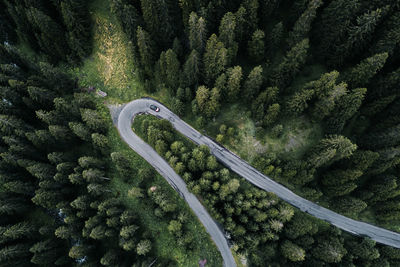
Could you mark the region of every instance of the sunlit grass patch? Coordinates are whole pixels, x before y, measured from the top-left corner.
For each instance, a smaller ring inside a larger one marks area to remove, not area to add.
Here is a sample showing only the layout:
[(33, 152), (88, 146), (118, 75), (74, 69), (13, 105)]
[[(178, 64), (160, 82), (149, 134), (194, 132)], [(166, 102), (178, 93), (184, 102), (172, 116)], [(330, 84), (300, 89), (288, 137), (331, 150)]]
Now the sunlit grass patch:
[(91, 12), (93, 23), (93, 50), (91, 56), (85, 59), (81, 67), (77, 67), (72, 71), (78, 76), (81, 87), (88, 87), (92, 86), (104, 91), (108, 94), (107, 101), (113, 103), (121, 103), (130, 101), (143, 95), (143, 91), (134, 74), (135, 69), (132, 54), (132, 45), (123, 31), (120, 25), (109, 10), (110, 9), (108, 1), (102, 0), (97, 0), (92, 3), (91, 8)]

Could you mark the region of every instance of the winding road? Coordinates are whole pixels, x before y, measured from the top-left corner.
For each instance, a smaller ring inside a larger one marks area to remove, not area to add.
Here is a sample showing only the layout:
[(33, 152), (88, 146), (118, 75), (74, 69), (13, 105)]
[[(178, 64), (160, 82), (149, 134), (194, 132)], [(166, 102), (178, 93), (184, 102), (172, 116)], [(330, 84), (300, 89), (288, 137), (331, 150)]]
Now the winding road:
[[(147, 113), (170, 121), (175, 129), (199, 145), (207, 145), (210, 149), (211, 153), (225, 166), (256, 186), (266, 191), (274, 193), (283, 200), (298, 208), (343, 230), (358, 236), (365, 236), (374, 240), (379, 243), (395, 247), (400, 249), (400, 234), (366, 223), (354, 220), (334, 212), (318, 205), (297, 195), (282, 185), (274, 181), (251, 166), (246, 162), (231, 152), (216, 143), (208, 137), (203, 135), (182, 120), (170, 110), (160, 103), (150, 98), (143, 98), (132, 101), (125, 105), (114, 115), (114, 121), (123, 140), (134, 150), (155, 168), (168, 182), (185, 200), (204, 226), (220, 251), (224, 261), (224, 265), (228, 267), (236, 266), (226, 238), (221, 228), (211, 217), (195, 196), (189, 192), (185, 183), (182, 179), (157, 152), (134, 133), (131, 127), (134, 117), (141, 113)], [(149, 108), (151, 104), (158, 106), (161, 110), (157, 113)]]

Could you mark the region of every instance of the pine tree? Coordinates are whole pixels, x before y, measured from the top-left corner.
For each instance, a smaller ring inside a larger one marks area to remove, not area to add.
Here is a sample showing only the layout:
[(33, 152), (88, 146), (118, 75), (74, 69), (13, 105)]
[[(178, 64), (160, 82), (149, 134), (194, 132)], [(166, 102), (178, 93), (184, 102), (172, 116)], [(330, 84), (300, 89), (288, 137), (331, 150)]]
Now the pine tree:
[(143, 19), (136, 7), (130, 4), (124, 4), (123, 1), (115, 0), (110, 2), (110, 6), (111, 12), (115, 14), (118, 17), (124, 31), (134, 46), (136, 46), (137, 41), (136, 34), (136, 30), (139, 25), (143, 25)]
[(155, 59), (155, 54), (153, 42), (149, 35), (142, 27), (138, 26), (136, 34), (137, 34), (137, 45), (141, 61), (142, 66), (144, 67), (145, 73), (150, 77), (153, 72), (153, 66)]
[(339, 170), (334, 170), (324, 174), (321, 181), (324, 186), (335, 186), (346, 183), (346, 182), (358, 180), (357, 179), (362, 176), (363, 172), (359, 170), (349, 169), (344, 170), (338, 169)]
[(136, 251), (138, 255), (145, 255), (149, 253), (151, 249), (151, 244), (150, 240), (145, 239), (147, 240), (142, 240), (138, 243)]
[(294, 114), (300, 114), (305, 110), (308, 108), (308, 103), (313, 97), (315, 93), (315, 91), (311, 89), (305, 89), (307, 90), (302, 89), (301, 91), (297, 92), (292, 96), (288, 99), (287, 104), (288, 111)]
[(329, 133), (341, 133), (344, 127), (346, 122), (352, 117), (353, 117), (360, 107), (366, 93), (366, 88), (356, 88), (349, 93), (340, 98), (336, 105), (336, 106), (332, 114), (328, 119), (326, 124), (326, 128)]
[(94, 133), (90, 136), (92, 137), (92, 141), (95, 146), (96, 147), (100, 149), (103, 153), (106, 153), (108, 151), (109, 147), (108, 140), (106, 136), (98, 133)]
[(77, 122), (69, 122), (69, 127), (73, 133), (81, 139), (85, 141), (90, 141), (91, 132), (90, 131), (83, 123)]
[(245, 38), (245, 35), (247, 35), (247, 31), (246, 27), (247, 23), (246, 18), (247, 18), (246, 13), (246, 9), (242, 6), (240, 6), (238, 10), (234, 13), (236, 20), (236, 33), (235, 31), (236, 38), (239, 43), (243, 42)]
[(32, 263), (43, 266), (49, 266), (54, 264), (57, 259), (57, 255), (59, 250), (60, 250), (60, 245), (57, 239), (46, 239), (44, 240), (36, 243), (28, 250), (35, 255), (30, 259)]
[(258, 23), (258, 11), (259, 5), (258, 0), (244, 0), (242, 4), (246, 12), (246, 29), (248, 33), (254, 32), (257, 27)]
[(32, 238), (39, 233), (37, 231), (35, 228), (30, 222), (24, 221), (11, 226), (3, 233), (3, 237), (8, 239), (11, 240), (15, 240), (23, 238), (28, 239)]
[(29, 247), (29, 245), (27, 244), (20, 243), (20, 244), (5, 246), (0, 249), (0, 263), (5, 264), (12, 262), (12, 260), (17, 259), (26, 259), (27, 256), (30, 256)]
[(202, 112), (203, 111), (204, 111), (206, 107), (210, 94), (209, 89), (205, 86), (200, 86), (197, 88), (196, 95), (196, 100), (197, 104)]
[(357, 184), (356, 184), (352, 182), (347, 182), (349, 183), (340, 184), (342, 185), (328, 186), (324, 187), (323, 192), (329, 197), (336, 197), (343, 196), (347, 195), (352, 192), (357, 188)]
[(312, 253), (312, 254), (315, 258), (327, 263), (337, 263), (341, 261), (341, 260), (347, 252), (347, 251), (344, 247), (342, 241), (341, 243), (337, 236), (332, 236), (328, 237), (321, 237), (318, 241), (316, 247), (313, 248)]
[(249, 101), (253, 100), (255, 96), (259, 93), (261, 86), (263, 82), (263, 78), (262, 74), (263, 70), (261, 66), (257, 66), (252, 69), (243, 86), (243, 94), (247, 101)]
[(117, 254), (119, 253), (114, 249), (110, 250), (108, 250), (103, 256), (100, 260), (100, 264), (104, 265), (105, 266), (115, 266), (118, 264), (120, 257), (121, 256)]
[(263, 31), (261, 30), (256, 30), (253, 34), (251, 38), (248, 43), (248, 54), (253, 61), (258, 62), (263, 61), (265, 52), (265, 46), (264, 41), (265, 35)]
[(291, 239), (296, 239), (300, 237), (308, 234), (313, 235), (318, 232), (318, 226), (310, 217), (303, 213), (295, 213), (294, 217), (285, 225), (284, 232), (287, 237)]
[(400, 24), (400, 16), (399, 12), (395, 13), (385, 22), (383, 32), (378, 40), (371, 46), (370, 51), (373, 54), (378, 54), (386, 52), (392, 56), (395, 51), (396, 46), (398, 46), (400, 42), (400, 30), (399, 32)]
[(346, 30), (351, 24), (352, 19), (355, 17), (361, 8), (361, 4), (359, 0), (350, 1), (346, 0), (337, 0), (329, 3), (327, 7), (322, 10), (321, 18), (321, 22), (318, 26), (317, 30), (320, 40), (320, 44), (319, 48), (320, 54), (326, 57), (331, 56), (332, 52), (337, 46), (341, 44), (345, 38)]
[(360, 259), (370, 261), (379, 258), (380, 256), (378, 248), (375, 247), (376, 242), (370, 239), (365, 238), (360, 242), (362, 243), (355, 242), (351, 242), (351, 245), (349, 246), (350, 250), (351, 253)]
[(288, 240), (285, 240), (281, 246), (281, 252), (285, 258), (289, 259), (290, 261), (295, 262), (304, 261), (305, 257), (305, 250)]
[(357, 24), (349, 26), (348, 34), (347, 38), (344, 43), (340, 44), (335, 50), (330, 60), (331, 64), (338, 66), (342, 65), (346, 59), (355, 57), (359, 53), (364, 49), (372, 37), (376, 27), (386, 14), (388, 10), (384, 9), (385, 10), (379, 9), (379, 8), (373, 11), (365, 13), (361, 16), (357, 17)]
[(104, 172), (101, 171), (97, 169), (91, 169), (93, 168), (85, 170), (82, 173), (82, 177), (89, 183), (100, 183), (104, 181), (105, 180), (110, 180), (110, 178), (103, 176), (105, 175)]
[(240, 66), (236, 66), (229, 70), (228, 71), (227, 90), (227, 95), (229, 100), (233, 102), (237, 99), (239, 93), (241, 88), (242, 73), (242, 69)]
[(71, 49), (79, 59), (83, 59), (89, 54), (90, 50), (90, 30), (91, 23), (89, 18), (90, 14), (89, 15), (88, 7), (86, 2), (82, 0), (68, 0), (60, 2), (60, 6), (61, 13), (63, 20), (63, 22), (67, 29), (67, 41)]
[(281, 89), (286, 87), (290, 84), (293, 79), (297, 74), (306, 61), (307, 53), (309, 46), (309, 39), (305, 39), (298, 43), (290, 49), (282, 61), (273, 71), (271, 78), (271, 83), (275, 86), (279, 87)]
[(271, 31), (267, 36), (267, 45), (268, 55), (271, 56), (275, 53), (276, 49), (278, 49), (280, 44), (282, 40), (283, 34), (283, 24), (284, 23), (280, 22), (276, 24)]
[(307, 8), (296, 22), (294, 25), (293, 30), (289, 33), (288, 42), (290, 47), (294, 46), (296, 44), (305, 38), (307, 38), (309, 33), (311, 29), (311, 24), (315, 18), (316, 17), (317, 9), (323, 4), (323, 0), (310, 0)]
[(349, 70), (344, 76), (343, 80), (344, 80), (348, 83), (350, 87), (355, 87), (366, 86), (374, 75), (383, 67), (388, 57), (388, 53), (384, 53), (380, 54), (377, 54), (371, 57), (367, 58), (362, 61), (357, 65)]
[(347, 196), (344, 197), (336, 198), (332, 201), (333, 207), (340, 212), (344, 214), (357, 214), (364, 210), (366, 207), (367, 209), (367, 203), (359, 199), (353, 197)]
[(320, 99), (316, 102), (312, 112), (313, 119), (314, 118), (318, 120), (321, 120), (332, 112), (335, 106), (339, 101), (341, 98), (347, 94), (347, 84), (345, 83), (341, 83), (339, 84), (334, 86), (331, 90), (326, 92), (321, 95), (323, 96), (319, 96)]
[(55, 22), (52, 18), (37, 8), (32, 7), (27, 10), (26, 14), (28, 20), (31, 24), (33, 29), (34, 29), (33, 33), (36, 38), (40, 48), (48, 55), (49, 55), (51, 60), (61, 60), (66, 59), (69, 50), (67, 46), (61, 26)]
[(106, 123), (99, 113), (95, 110), (89, 109), (81, 109), (81, 113), (82, 119), (91, 130), (99, 132), (105, 132), (107, 127)]
[(189, 38), (190, 46), (192, 50), (196, 50), (200, 55), (202, 54), (205, 48), (206, 44), (207, 32), (206, 23), (203, 17), (198, 17), (198, 15), (194, 12), (192, 12), (189, 17)]
[(266, 114), (263, 119), (263, 126), (269, 126), (273, 124), (276, 120), (277, 119), (280, 112), (280, 105), (277, 103), (276, 103), (269, 106), (266, 112)]
[(213, 33), (209, 39), (208, 39), (205, 53), (203, 59), (204, 65), (204, 69), (205, 81), (210, 84), (225, 70), (225, 66), (227, 65), (228, 61), (227, 49), (225, 48), (223, 43), (218, 41), (217, 36)]
[(198, 84), (200, 79), (201, 59), (199, 54), (196, 50), (192, 50), (192, 51), (188, 57), (183, 67), (183, 77), (182, 81), (184, 85), (190, 87), (199, 85)]
[(83, 258), (88, 255), (89, 250), (90, 249), (83, 244), (80, 245), (76, 245), (72, 246), (68, 254), (72, 259), (74, 259), (78, 260)]
[(160, 43), (163, 48), (169, 45), (175, 35), (174, 32), (175, 27), (172, 26), (173, 20), (170, 14), (170, 11), (166, 2), (161, 0), (140, 0), (141, 8), (144, 21), (149, 32), (153, 39)]
[(348, 157), (357, 149), (357, 145), (353, 144), (350, 140), (343, 136), (332, 135), (320, 140), (318, 144), (310, 151), (310, 155), (308, 159), (309, 164), (314, 167), (317, 168), (331, 161), (335, 161), (344, 158)]
[(238, 44), (235, 40), (236, 23), (236, 19), (235, 15), (230, 12), (229, 12), (225, 14), (221, 20), (219, 28), (219, 39), (224, 45), (227, 49), (228, 56), (228, 60), (229, 62), (233, 62), (235, 60), (238, 48)]

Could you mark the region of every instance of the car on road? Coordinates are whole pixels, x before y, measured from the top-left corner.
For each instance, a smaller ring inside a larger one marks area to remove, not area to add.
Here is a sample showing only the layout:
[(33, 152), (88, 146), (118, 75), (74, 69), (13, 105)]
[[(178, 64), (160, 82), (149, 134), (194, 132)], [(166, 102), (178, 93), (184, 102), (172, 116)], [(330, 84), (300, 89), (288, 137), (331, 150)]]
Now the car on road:
[(150, 105), (150, 109), (151, 109), (156, 112), (159, 112), (160, 111), (159, 107), (158, 107), (154, 105)]

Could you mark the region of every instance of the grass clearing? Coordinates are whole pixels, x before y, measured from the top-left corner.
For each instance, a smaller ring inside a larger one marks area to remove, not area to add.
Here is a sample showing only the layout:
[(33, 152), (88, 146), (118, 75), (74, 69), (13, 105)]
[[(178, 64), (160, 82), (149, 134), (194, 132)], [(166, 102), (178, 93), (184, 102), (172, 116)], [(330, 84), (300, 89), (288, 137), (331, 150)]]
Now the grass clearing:
[(265, 145), (268, 152), (273, 152), (279, 155), (283, 159), (301, 159), (305, 152), (316, 143), (323, 137), (323, 130), (319, 124), (313, 123), (303, 116), (295, 118), (286, 118), (282, 119), (279, 123), (283, 125), (283, 131), (280, 138), (272, 137), (271, 131), (267, 131), (264, 135), (261, 140), (264, 145)]
[(80, 86), (85, 87), (93, 86), (100, 90), (104, 91), (108, 94), (107, 101), (111, 103), (122, 103), (127, 102), (145, 95), (142, 87), (135, 77), (134, 70), (135, 69), (132, 54), (132, 48), (128, 39), (117, 20), (110, 11), (110, 5), (108, 1), (104, 0), (95, 0), (90, 5), (90, 12), (94, 23), (92, 32), (93, 40), (93, 48), (92, 55), (85, 59), (82, 65), (73, 69), (73, 73), (79, 78)]

